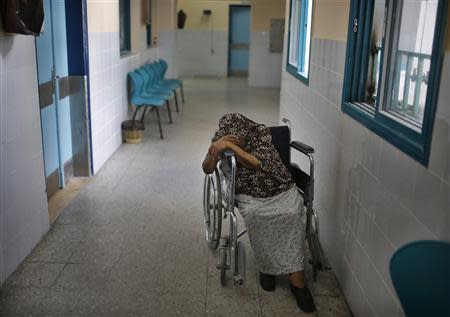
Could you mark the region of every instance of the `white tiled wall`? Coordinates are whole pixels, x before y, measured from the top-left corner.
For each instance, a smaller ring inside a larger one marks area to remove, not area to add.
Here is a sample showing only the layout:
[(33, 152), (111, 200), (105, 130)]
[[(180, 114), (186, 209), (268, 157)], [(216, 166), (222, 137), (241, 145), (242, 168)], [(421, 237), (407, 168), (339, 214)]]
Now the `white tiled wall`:
[(269, 32), (252, 32), (251, 37), (249, 71), (249, 85), (255, 87), (280, 87), (281, 81), (281, 75), (282, 53), (271, 53), (269, 48), (270, 38)]
[[(316, 206), (321, 222), (321, 239), (355, 316), (402, 316), (403, 314), (391, 283), (388, 268), (390, 258), (395, 250), (405, 243), (419, 239), (437, 239), (450, 240), (450, 191), (449, 187), (450, 173), (450, 134), (449, 130), (450, 90), (450, 53), (446, 55), (442, 75), (439, 102), (433, 135), (429, 168), (424, 167), (343, 113), (340, 108), (345, 58), (346, 42), (314, 39), (311, 54), (310, 82), (308, 87), (283, 70), (282, 82), (280, 118), (286, 117), (291, 120), (294, 138), (307, 142), (316, 149)], [(303, 163), (298, 156), (293, 159)]]
[(0, 177), (0, 196), (0, 286), (34, 247), (49, 227), (43, 161), (36, 67), (34, 38), (30, 36), (7, 36), (0, 34)]
[[(108, 159), (122, 143), (121, 132), (121, 122), (130, 118), (133, 108), (128, 102), (127, 73), (148, 61), (153, 60), (157, 58), (157, 49), (143, 49), (140, 53), (122, 57), (120, 55), (119, 34), (116, 32), (89, 32), (89, 39), (90, 94), (91, 98), (90, 105), (93, 161), (94, 173), (98, 171)], [(141, 42), (145, 43), (144, 37)]]
[(216, 30), (212, 32), (207, 30), (177, 30), (177, 50), (178, 72), (180, 76), (215, 76), (222, 77), (227, 76), (228, 60), (228, 32), (224, 31)]
[(165, 60), (168, 64), (168, 68), (166, 76), (169, 78), (174, 78), (178, 77), (178, 60), (177, 56), (178, 52), (177, 47), (177, 31), (160, 31), (158, 39), (158, 57)]

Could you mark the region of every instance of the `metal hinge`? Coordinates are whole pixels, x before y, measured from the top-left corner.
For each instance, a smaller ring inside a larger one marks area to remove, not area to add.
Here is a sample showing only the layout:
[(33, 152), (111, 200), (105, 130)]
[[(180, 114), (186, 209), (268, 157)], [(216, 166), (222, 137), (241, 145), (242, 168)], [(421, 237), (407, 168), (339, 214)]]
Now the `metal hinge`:
[(356, 17), (353, 22), (353, 32), (356, 33), (357, 33), (358, 29), (358, 20)]

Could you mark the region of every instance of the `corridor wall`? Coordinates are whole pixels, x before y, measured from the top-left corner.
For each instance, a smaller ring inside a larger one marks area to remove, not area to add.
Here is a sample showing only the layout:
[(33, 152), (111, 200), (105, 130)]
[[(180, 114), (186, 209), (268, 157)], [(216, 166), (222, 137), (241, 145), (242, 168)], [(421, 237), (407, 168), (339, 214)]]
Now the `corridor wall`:
[(142, 18), (142, 6), (141, 1), (130, 1), (131, 5), (131, 52), (121, 57), (119, 41), (119, 11), (118, 0), (112, 1), (102, 1), (88, 0), (87, 13), (88, 18), (89, 42), (90, 100), (93, 167), (95, 174), (122, 143), (121, 130), (121, 122), (129, 118), (132, 108), (128, 103), (127, 82), (127, 73), (141, 65), (149, 60), (157, 59), (158, 55), (157, 46), (148, 48), (146, 44), (145, 24)]
[(249, 81), (249, 85), (255, 87), (280, 87), (281, 83), (282, 53), (274, 53), (270, 51), (270, 24), (272, 19), (279, 19), (285, 17), (285, 0), (258, 0), (252, 2), (252, 28), (250, 50)]
[[(228, 36), (229, 14), (229, 6), (232, 4), (250, 4), (252, 1), (220, 0), (203, 1), (199, 0), (178, 0), (177, 12), (181, 9), (186, 13), (187, 17), (185, 28), (177, 31), (177, 47), (178, 71), (180, 76), (214, 76), (223, 77), (227, 76), (228, 68)], [(205, 9), (211, 10), (212, 14), (208, 17), (202, 14)]]
[[(283, 69), (282, 78), (280, 118), (289, 118), (292, 123), (293, 138), (305, 141), (316, 148), (316, 206), (321, 222), (321, 238), (334, 270), (355, 316), (403, 316), (402, 311), (391, 282), (388, 269), (389, 261), (394, 251), (406, 243), (418, 239), (437, 239), (450, 240), (450, 134), (449, 130), (450, 112), (450, 36), (447, 29), (447, 49), (442, 73), (439, 98), (433, 134), (429, 168), (423, 166), (342, 112), (341, 101), (344, 74), (349, 8), (350, 0), (314, 0), (312, 38), (309, 86), (304, 84)], [(302, 164), (300, 157), (293, 157), (294, 161)], [(286, 15), (291, 3), (287, 0)], [(283, 58), (286, 62), (286, 42)]]
[[(250, 0), (246, 1), (224, 0), (203, 1), (197, 0), (179, 0), (178, 5), (178, 10), (183, 10), (187, 15), (187, 21), (184, 29), (177, 32), (178, 68), (180, 76), (211, 76), (226, 77), (228, 72), (228, 46), (229, 6), (235, 4), (246, 4), (251, 6), (251, 35), (250, 46), (249, 85), (260, 87), (279, 87), (281, 80), (281, 69), (282, 53), (271, 53), (269, 47), (270, 20), (274, 18), (284, 18), (285, 0)], [(213, 13), (210, 17), (203, 16), (203, 10), (208, 9)]]
[(43, 159), (36, 66), (36, 60), (34, 38), (30, 36), (8, 35), (2, 32), (0, 27), (0, 193), (0, 286), (31, 251), (49, 228), (49, 221)]
[(172, 78), (178, 77), (178, 62), (177, 53), (178, 55), (177, 46), (177, 22), (176, 18), (177, 2), (176, 0), (157, 0), (156, 2), (158, 15), (154, 18), (157, 25), (158, 43), (157, 45), (159, 58), (164, 59), (168, 64), (167, 77)]

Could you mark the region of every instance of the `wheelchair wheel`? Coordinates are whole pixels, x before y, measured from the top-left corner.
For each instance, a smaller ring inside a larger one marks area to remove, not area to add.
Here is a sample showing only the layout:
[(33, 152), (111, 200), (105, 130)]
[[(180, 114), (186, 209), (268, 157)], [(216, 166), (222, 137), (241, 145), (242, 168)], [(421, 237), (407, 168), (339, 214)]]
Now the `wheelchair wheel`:
[(221, 189), (220, 180), (217, 172), (214, 172), (213, 174), (205, 176), (204, 187), (204, 218), (206, 238), (208, 246), (212, 249), (217, 249), (219, 244), (221, 235), (222, 219), (222, 204)]

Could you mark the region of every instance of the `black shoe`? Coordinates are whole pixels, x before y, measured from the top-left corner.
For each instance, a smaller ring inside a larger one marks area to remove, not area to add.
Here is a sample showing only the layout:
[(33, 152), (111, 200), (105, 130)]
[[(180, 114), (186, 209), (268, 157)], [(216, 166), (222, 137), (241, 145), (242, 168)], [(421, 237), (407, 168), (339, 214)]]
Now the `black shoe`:
[(297, 304), (300, 309), (304, 312), (307, 313), (311, 313), (315, 311), (316, 309), (314, 302), (314, 300), (309, 290), (306, 286), (302, 288), (298, 288), (292, 285), (290, 285), (291, 290), (294, 295), (296, 298)]
[(266, 291), (274, 291), (276, 285), (275, 276), (266, 274), (260, 272), (259, 278), (260, 280), (261, 287)]

